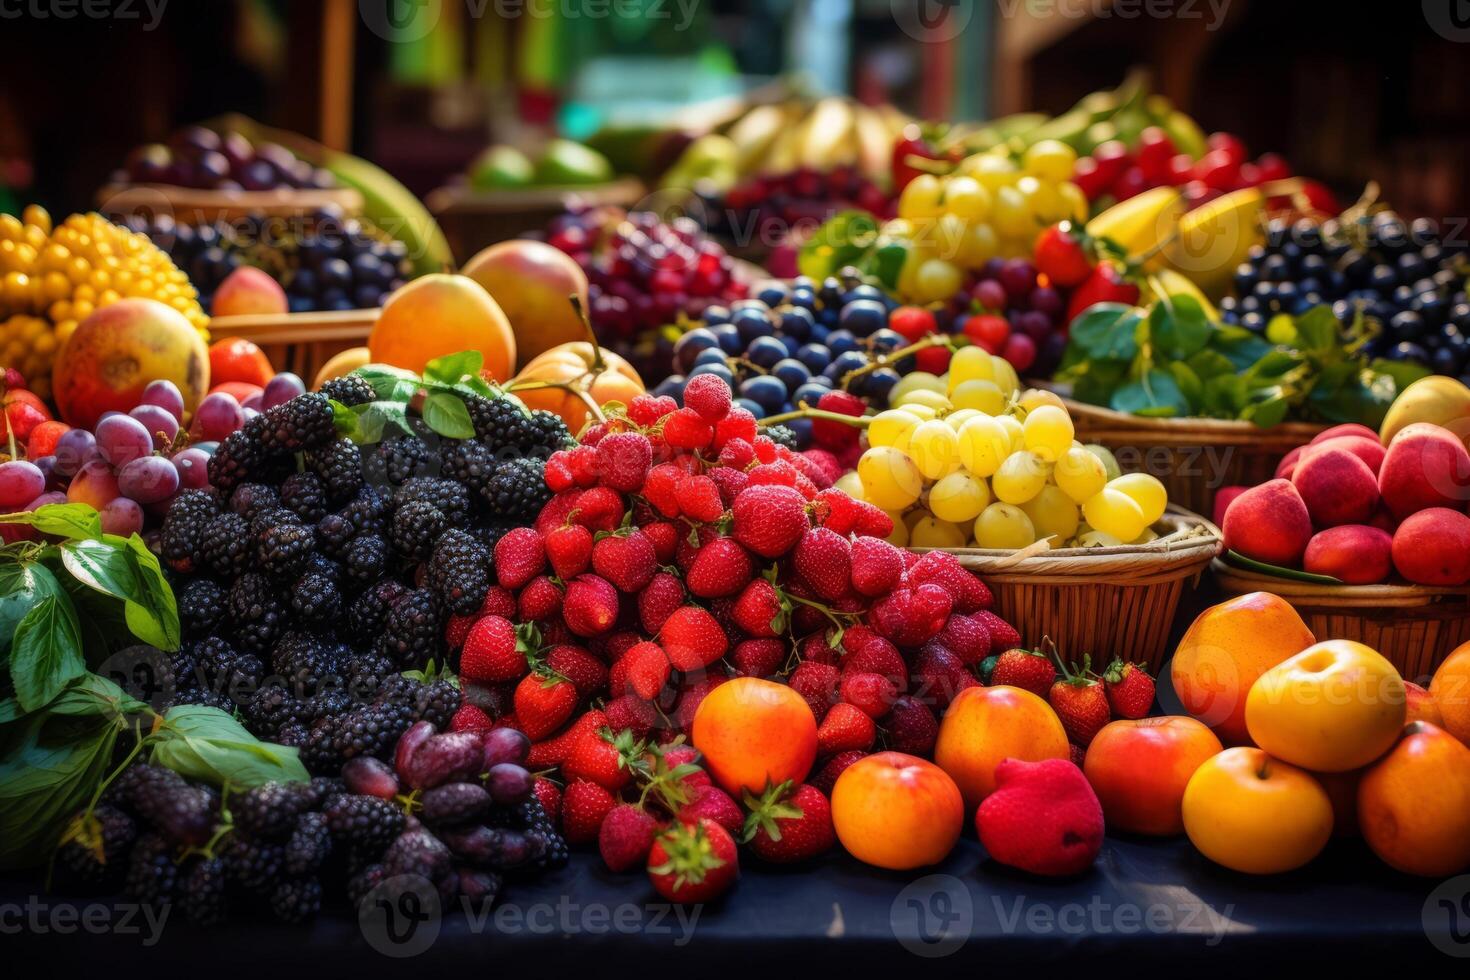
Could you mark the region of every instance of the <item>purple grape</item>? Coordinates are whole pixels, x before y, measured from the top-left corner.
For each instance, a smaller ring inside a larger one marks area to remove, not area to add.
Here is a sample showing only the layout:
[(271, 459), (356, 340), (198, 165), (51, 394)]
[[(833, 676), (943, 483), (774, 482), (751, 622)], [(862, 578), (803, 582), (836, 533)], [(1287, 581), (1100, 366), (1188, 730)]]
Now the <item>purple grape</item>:
[(55, 473), (61, 476), (69, 477), (75, 474), (83, 464), (97, 454), (96, 440), (92, 432), (81, 428), (71, 428), (59, 437), (54, 450), (56, 460)]
[(153, 438), (155, 448), (160, 450), (169, 448), (177, 436), (179, 429), (179, 420), (166, 409), (158, 405), (146, 404), (134, 408), (127, 414), (143, 424)]
[(46, 475), (34, 463), (23, 460), (14, 460), (0, 464), (0, 511), (13, 512), (23, 507), (45, 491)]
[(490, 730), (483, 735), (484, 751), (484, 768), (488, 770), (499, 764), (505, 763), (520, 764), (526, 760), (531, 744), (529, 738), (523, 733), (516, 729), (508, 727), (501, 727)]
[(449, 782), (464, 780), (479, 773), (483, 763), (483, 749), (479, 733), (465, 731), (436, 734), (414, 751), (408, 761), (407, 771), (403, 774), (408, 785), (414, 789), (427, 789)]
[(105, 533), (127, 536), (141, 531), (144, 523), (144, 512), (139, 503), (125, 496), (119, 496), (107, 503), (99, 512), (99, 516), (102, 529)]
[(1016, 315), (1014, 322), (1017, 329), (1029, 336), (1039, 347), (1053, 329), (1051, 321), (1045, 314), (1034, 310), (1029, 310)]
[(988, 310), (1003, 310), (1007, 302), (1007, 295), (1004, 287), (996, 279), (983, 279), (975, 287), (972, 294), (975, 300)]
[(154, 405), (162, 408), (174, 416), (176, 422), (182, 422), (185, 410), (183, 396), (175, 383), (163, 378), (150, 383), (144, 388), (140, 400), (140, 405)]
[(118, 414), (105, 417), (97, 423), (95, 431), (98, 448), (103, 458), (113, 466), (119, 468), (134, 460), (151, 455), (154, 447), (153, 438), (141, 422), (130, 416)]
[(23, 509), (28, 512), (36, 510), (43, 506), (68, 502), (65, 491), (49, 491), (37, 497), (26, 505)]
[(532, 791), (534, 779), (524, 767), (510, 763), (501, 763), (491, 767), (488, 772), (487, 789), (495, 803), (503, 805), (515, 805), (527, 799)]
[(1035, 286), (1036, 272), (1034, 267), (1028, 260), (1017, 258), (1007, 260), (1001, 270), (999, 279), (1007, 294), (1013, 300), (1018, 301), (1027, 296)]
[(42, 473), (47, 483), (50, 484), (55, 470), (56, 459), (54, 455), (47, 455), (30, 460)]
[(119, 491), (125, 497), (129, 497), (141, 504), (151, 504), (169, 499), (177, 492), (180, 484), (179, 471), (171, 460), (158, 456), (147, 456), (132, 461), (123, 466), (117, 473)]
[(435, 734), (436, 728), (430, 721), (419, 721), (406, 730), (400, 738), (395, 748), (394, 767), (400, 778), (406, 778), (410, 762), (413, 756), (424, 743)]
[(207, 467), (210, 454), (198, 446), (192, 446), (181, 451), (173, 456), (172, 460), (179, 472), (181, 489), (199, 489), (208, 486), (208, 476)]
[(1053, 323), (1063, 310), (1063, 304), (1061, 296), (1053, 287), (1043, 286), (1035, 289), (1030, 295), (1029, 302), (1032, 310), (1045, 314)]
[(200, 403), (191, 422), (190, 435), (197, 440), (220, 441), (241, 427), (245, 421), (243, 411), (234, 396), (226, 392), (215, 392), (205, 397)]
[(306, 392), (305, 384), (300, 377), (293, 373), (287, 372), (282, 372), (273, 377), (265, 386), (261, 395), (261, 409), (266, 410), (300, 395)]
[(349, 793), (372, 796), (386, 800), (391, 800), (398, 795), (400, 787), (397, 776), (389, 765), (381, 760), (370, 756), (359, 756), (347, 762), (342, 769), (341, 774)]
[(421, 818), (430, 825), (461, 825), (480, 818), (492, 805), (491, 795), (477, 782), (453, 782), (441, 785), (425, 791), (421, 798), (422, 807)]
[[(256, 392), (245, 399), (241, 404), (242, 410), (258, 414), (261, 409), (261, 392)], [(247, 421), (249, 416), (247, 415)]]

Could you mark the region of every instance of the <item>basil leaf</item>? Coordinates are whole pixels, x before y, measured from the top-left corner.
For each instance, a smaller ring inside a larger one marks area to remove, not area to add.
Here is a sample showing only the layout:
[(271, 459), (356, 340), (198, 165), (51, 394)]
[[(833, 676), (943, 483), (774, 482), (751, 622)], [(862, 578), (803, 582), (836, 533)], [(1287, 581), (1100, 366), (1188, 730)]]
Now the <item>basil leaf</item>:
[(150, 760), (187, 776), (217, 785), (250, 788), (272, 781), (307, 781), (310, 777), (299, 759), (298, 749), (259, 741), (232, 716), (215, 707), (196, 705), (181, 705), (170, 709), (164, 714), (164, 724), (154, 737)]
[(81, 679), (70, 685), (47, 707), (48, 712), (59, 715), (74, 716), (99, 716), (118, 719), (146, 710), (148, 706), (129, 694), (108, 678), (88, 671)]
[(1185, 399), (1190, 407), (1190, 414), (1196, 414), (1196, 408), (1203, 402), (1203, 383), (1200, 377), (1183, 361), (1174, 361), (1167, 364), (1168, 371), (1178, 386)]
[(1209, 341), (1212, 327), (1198, 301), (1190, 295), (1164, 296), (1153, 306), (1149, 317), (1151, 338), (1157, 350), (1169, 359), (1186, 359), (1204, 349)]
[(124, 618), (128, 628), (139, 640), (165, 650), (176, 650), (181, 640), (176, 601), (164, 577), (156, 556), (151, 553), (137, 534), (125, 539), (115, 535), (106, 535), (99, 541), (66, 543), (61, 549), (63, 563), (73, 577), (90, 588), (124, 602)]
[(1092, 359), (1132, 360), (1138, 352), (1137, 331), (1145, 316), (1139, 308), (1117, 303), (1100, 303), (1092, 306), (1074, 320), (1069, 332), (1070, 342), (1079, 345)]
[(1278, 393), (1263, 400), (1254, 402), (1246, 406), (1240, 416), (1244, 421), (1249, 421), (1262, 428), (1268, 428), (1279, 424), (1284, 421), (1289, 407), (1288, 401)]
[(70, 603), (54, 596), (46, 596), (27, 613), (16, 629), (10, 653), (10, 671), (17, 698), (23, 708), (33, 712), (49, 703), (68, 683), (86, 673), (86, 665), (82, 653), (78, 623)]
[(422, 416), (426, 425), (433, 431), (445, 437), (459, 439), (472, 439), (475, 435), (475, 430), (467, 408), (462, 400), (454, 395), (443, 392), (436, 391), (429, 394), (425, 400), (422, 409)]
[(28, 612), (47, 596), (59, 599), (65, 594), (58, 580), (45, 565), (35, 562), (6, 562), (0, 563), (0, 655), (8, 654), (16, 628)]
[(50, 504), (39, 507), (35, 511), (0, 515), (0, 523), (28, 525), (42, 533), (74, 539), (99, 538), (102, 533), (98, 512), (88, 505), (77, 503)]
[(40, 865), (51, 854), (70, 817), (87, 802), (111, 765), (121, 722), (105, 717), (55, 717), (48, 714), (35, 715), (7, 732), (0, 755), (0, 868), (11, 869)]
[(463, 394), (475, 395), (492, 399), (502, 396), (502, 392), (480, 375), (476, 374), (465, 378), (453, 385), (453, 389)]
[(411, 432), (404, 404), (394, 401), (378, 400), (354, 407), (353, 411), (357, 418), (357, 428), (349, 438), (361, 445), (381, 442), (385, 431), (389, 426), (405, 434)]
[(1294, 318), (1294, 325), (1301, 348), (1308, 352), (1325, 352), (1339, 349), (1339, 322), (1328, 305), (1319, 305)]
[(478, 376), (484, 361), (482, 352), (475, 350), (465, 350), (432, 359), (425, 366), (423, 373), (424, 378), (449, 384), (457, 383), (466, 375)]
[(1109, 406), (1118, 411), (1150, 417), (1165, 417), (1188, 416), (1189, 405), (1175, 380), (1170, 374), (1158, 369), (1150, 369), (1138, 380), (1121, 386), (1114, 392)]
[(895, 241), (880, 246), (873, 251), (867, 264), (868, 270), (886, 287), (891, 290), (896, 289), (900, 273), (908, 257), (909, 249), (906, 244)]

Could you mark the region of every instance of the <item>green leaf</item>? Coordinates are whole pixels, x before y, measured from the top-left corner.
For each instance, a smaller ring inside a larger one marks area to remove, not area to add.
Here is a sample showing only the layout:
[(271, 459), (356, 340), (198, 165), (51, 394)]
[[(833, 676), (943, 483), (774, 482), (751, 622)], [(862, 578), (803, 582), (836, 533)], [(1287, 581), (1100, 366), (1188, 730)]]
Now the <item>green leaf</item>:
[(38, 866), (49, 857), (72, 815), (87, 803), (111, 765), (121, 724), (117, 719), (99, 714), (78, 717), (40, 713), (13, 724), (0, 735), (0, 868), (9, 869)]
[(1245, 372), (1248, 384), (1258, 384), (1277, 380), (1303, 363), (1303, 357), (1296, 352), (1284, 349), (1275, 349), (1267, 353)]
[(1271, 345), (1252, 332), (1234, 325), (1218, 325), (1210, 343), (1211, 348), (1218, 351), (1230, 361), (1236, 371), (1245, 371), (1274, 349)]
[(1287, 579), (1326, 585), (1340, 585), (1344, 583), (1335, 577), (1313, 573), (1263, 562), (1249, 558), (1232, 549), (1225, 552), (1226, 563), (1250, 570)]
[(798, 267), (801, 273), (820, 281), (845, 266), (861, 264), (862, 259), (875, 244), (878, 236), (878, 223), (871, 213), (861, 210), (851, 210), (838, 213), (822, 225), (802, 246), (798, 254)]
[(1369, 370), (1375, 374), (1386, 375), (1394, 381), (1400, 392), (1414, 382), (1433, 373), (1429, 369), (1415, 362), (1405, 361), (1392, 361), (1380, 358), (1371, 360), (1368, 366)]
[(165, 577), (157, 556), (150, 551), (140, 536), (135, 533), (126, 539), (107, 536), (108, 542), (125, 544), (131, 556), (141, 591), (139, 595), (127, 598), (125, 605), (125, 618), (130, 631), (141, 640), (166, 651), (177, 650), (182, 639), (176, 601)]
[(1119, 387), (1112, 395), (1109, 406), (1118, 411), (1150, 417), (1176, 417), (1187, 416), (1190, 411), (1189, 405), (1177, 383), (1171, 375), (1159, 369), (1150, 369), (1140, 379)]
[(1289, 406), (1288, 400), (1280, 395), (1273, 395), (1263, 400), (1254, 402), (1245, 407), (1240, 416), (1241, 420), (1249, 421), (1262, 428), (1268, 428), (1279, 424), (1285, 420)]
[(461, 439), (469, 439), (475, 436), (474, 426), (464, 402), (457, 396), (443, 392), (436, 391), (430, 393), (425, 400), (422, 409), (422, 416), (426, 425), (437, 434), (450, 438)]
[(474, 350), (466, 350), (432, 359), (425, 366), (423, 374), (425, 379), (441, 382), (447, 384), (455, 384), (467, 375), (478, 376), (484, 362), (482, 351)]
[(50, 713), (69, 716), (99, 716), (117, 719), (146, 710), (148, 706), (130, 695), (111, 680), (92, 672), (88, 672), (64, 689), (60, 695), (46, 707)]
[(1136, 307), (1115, 303), (1100, 303), (1091, 307), (1072, 322), (1069, 335), (1071, 342), (1078, 345), (1091, 359), (1131, 361), (1138, 353), (1137, 330), (1144, 319), (1143, 311)]
[(28, 711), (35, 711), (50, 702), (71, 681), (86, 673), (77, 620), (70, 604), (64, 597), (46, 596), (25, 615), (15, 631), (9, 658), (11, 679), (20, 705)]
[(50, 504), (39, 507), (35, 511), (0, 515), (0, 524), (16, 524), (27, 525), (42, 533), (73, 539), (99, 538), (102, 533), (98, 512), (89, 505), (77, 503)]
[(1198, 301), (1190, 295), (1176, 295), (1156, 302), (1149, 313), (1150, 335), (1157, 350), (1166, 358), (1184, 360), (1206, 348), (1213, 328)]
[(1328, 305), (1319, 305), (1294, 318), (1294, 324), (1301, 349), (1308, 352), (1325, 352), (1340, 349), (1339, 336), (1340, 324)]
[(476, 374), (465, 378), (453, 385), (453, 389), (463, 394), (473, 395), (493, 399), (499, 397), (504, 397), (503, 393), (480, 375)]
[(1207, 347), (1188, 358), (1186, 362), (1191, 371), (1203, 382), (1222, 375), (1231, 375), (1236, 372), (1236, 368), (1226, 356), (1214, 349)]
[(385, 400), (377, 400), (362, 405), (354, 406), (352, 410), (357, 416), (357, 428), (350, 438), (360, 445), (377, 443), (382, 441), (386, 429), (391, 427), (406, 435), (412, 431), (409, 425), (405, 405), (397, 401)]
[(8, 654), (16, 628), (28, 612), (44, 598), (51, 597), (60, 600), (66, 596), (57, 579), (46, 566), (37, 562), (3, 561), (0, 565), (0, 657)]
[(896, 241), (883, 244), (873, 250), (865, 268), (888, 289), (893, 290), (897, 289), (898, 279), (909, 253), (907, 245)]
[(230, 715), (215, 707), (199, 705), (180, 705), (166, 711), (161, 727), (153, 738), (151, 761), (187, 776), (219, 786), (250, 788), (272, 781), (307, 781), (310, 777), (299, 759), (297, 748), (261, 742)]
[(1172, 361), (1167, 364), (1167, 370), (1173, 378), (1190, 407), (1190, 414), (1196, 414), (1203, 400), (1203, 383), (1200, 377), (1183, 361)]
[(333, 415), (333, 422), (335, 434), (340, 438), (351, 439), (358, 427), (357, 417), (351, 408), (336, 400), (329, 400)]

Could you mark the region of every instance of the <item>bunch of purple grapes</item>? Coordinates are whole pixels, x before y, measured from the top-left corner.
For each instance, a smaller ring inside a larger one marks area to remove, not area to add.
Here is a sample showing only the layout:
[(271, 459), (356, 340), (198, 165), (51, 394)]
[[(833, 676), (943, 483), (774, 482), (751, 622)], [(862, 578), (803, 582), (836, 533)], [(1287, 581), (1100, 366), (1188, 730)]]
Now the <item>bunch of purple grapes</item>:
[(166, 144), (156, 143), (142, 145), (130, 153), (123, 167), (112, 176), (115, 183), (153, 183), (214, 190), (328, 189), (338, 186), (333, 174), (300, 158), (284, 146), (268, 142), (256, 144), (237, 131), (221, 133), (203, 126), (189, 126), (176, 132)]

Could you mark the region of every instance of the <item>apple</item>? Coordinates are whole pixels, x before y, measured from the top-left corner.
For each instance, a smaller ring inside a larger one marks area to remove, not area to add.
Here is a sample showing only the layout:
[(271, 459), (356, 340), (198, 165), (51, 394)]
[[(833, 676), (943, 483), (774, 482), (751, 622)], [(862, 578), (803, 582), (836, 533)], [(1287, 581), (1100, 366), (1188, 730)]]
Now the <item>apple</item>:
[(941, 722), (934, 752), (935, 763), (953, 779), (962, 792), (967, 810), (974, 810), (996, 787), (995, 769), (1006, 758), (1035, 762), (1045, 759), (1067, 759), (1071, 756), (1066, 734), (1054, 710), (1037, 695), (1017, 687), (1001, 685), (992, 687), (972, 687), (961, 691), (951, 702)]
[(894, 870), (906, 870), (935, 864), (944, 859), (954, 847), (964, 822), (965, 806), (958, 787), (944, 771), (926, 760), (899, 752), (881, 752), (859, 760), (844, 770), (835, 783), (831, 797), (833, 822), (838, 838), (849, 853), (868, 864)]
[(1155, 836), (1171, 836), (1184, 832), (1181, 805), (1185, 787), (1199, 766), (1223, 750), (1220, 741), (1206, 725), (1188, 716), (1164, 716), (1112, 721), (1097, 734), (1086, 750), (1083, 771), (1102, 805), (1110, 829)]
[(1192, 843), (1207, 858), (1226, 867), (1250, 874), (1277, 874), (1303, 866), (1319, 854), (1333, 834), (1333, 807), (1326, 792), (1308, 772), (1273, 758), (1258, 748), (1238, 747), (1226, 749), (1202, 764), (1188, 781), (1182, 800), (1183, 825)]
[(543, 352), (564, 343), (587, 339), (587, 330), (569, 298), (575, 294), (583, 311), (589, 311), (589, 285), (585, 274), (575, 260), (554, 246), (534, 240), (516, 239), (494, 244), (477, 253), (462, 268), (461, 273), (478, 282), (493, 296), (509, 321), (516, 338), (516, 349), (522, 367)]

